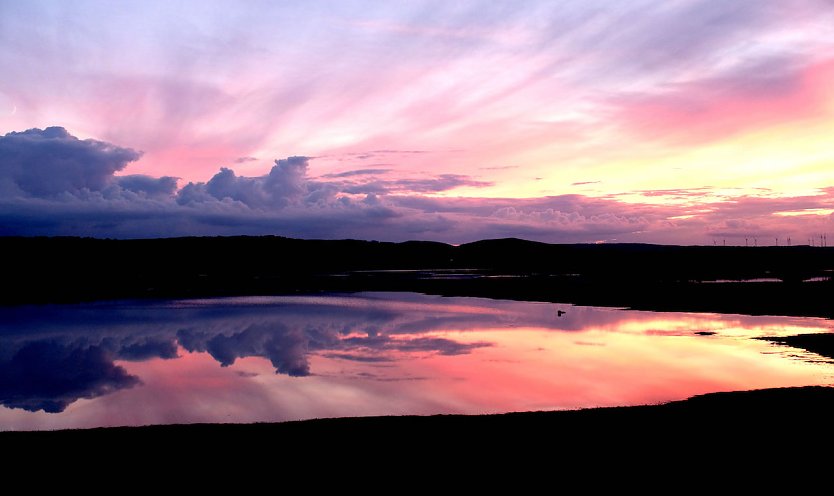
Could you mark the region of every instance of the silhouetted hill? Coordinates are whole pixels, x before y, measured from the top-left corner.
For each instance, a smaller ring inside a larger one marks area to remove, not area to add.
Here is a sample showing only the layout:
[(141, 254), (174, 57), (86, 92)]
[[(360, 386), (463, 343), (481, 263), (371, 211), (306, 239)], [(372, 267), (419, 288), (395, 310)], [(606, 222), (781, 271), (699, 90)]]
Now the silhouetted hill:
[[(718, 247), (629, 244), (589, 244), (557, 245), (514, 239), (487, 240), (456, 246), (441, 243), (414, 241), (399, 243), (352, 240), (304, 240), (269, 236), (261, 237), (220, 237), (120, 240), (81, 238), (0, 238), (0, 246), (8, 261), (4, 271), (5, 304), (147, 297), (155, 298), (326, 291), (397, 290), (464, 296), (479, 296), (662, 309), (833, 316), (831, 277), (834, 269), (834, 248), (790, 247)], [(744, 283), (728, 282), (761, 278), (777, 282)]]
[(511, 238), (476, 242), (459, 246), (457, 256), (463, 262), (479, 267), (503, 270), (521, 270), (559, 274), (571, 273), (604, 278), (614, 276), (632, 276), (662, 280), (692, 281), (730, 279), (776, 278), (789, 281), (800, 281), (811, 277), (826, 275), (825, 270), (834, 268), (834, 250), (804, 246), (788, 247), (732, 247), (676, 246), (640, 244), (578, 244), (554, 245)]

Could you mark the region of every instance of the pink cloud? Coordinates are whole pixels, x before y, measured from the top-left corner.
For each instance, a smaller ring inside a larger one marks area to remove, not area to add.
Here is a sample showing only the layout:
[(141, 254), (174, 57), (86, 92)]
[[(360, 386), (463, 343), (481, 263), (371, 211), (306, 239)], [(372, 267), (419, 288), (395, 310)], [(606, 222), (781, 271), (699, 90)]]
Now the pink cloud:
[(747, 67), (732, 74), (665, 86), (662, 92), (622, 96), (612, 101), (617, 119), (624, 127), (643, 138), (664, 139), (691, 145), (773, 125), (822, 117), (828, 112), (827, 105), (834, 97), (834, 60), (830, 59), (811, 63), (804, 67), (796, 67), (798, 61), (780, 59)]
[[(148, 237), (194, 235), (273, 234), (305, 238), (358, 238), (397, 241), (421, 239), (460, 243), (481, 239), (512, 236), (551, 242), (644, 242), (690, 244), (710, 244), (720, 238), (738, 241), (745, 237), (779, 238), (807, 239), (809, 235), (834, 232), (834, 187), (821, 188), (813, 195), (786, 197), (735, 195), (707, 187), (637, 191), (627, 197), (643, 196), (653, 201), (626, 201), (624, 196), (593, 197), (575, 194), (534, 198), (452, 198), (426, 196), (463, 187), (471, 188), (489, 186), (481, 179), (459, 174), (423, 174), (404, 177), (357, 169), (325, 177), (308, 177), (308, 158), (299, 156), (276, 160), (268, 174), (240, 175), (225, 167), (208, 181), (190, 182), (177, 191), (175, 178), (137, 175), (115, 176), (140, 154), (104, 141), (78, 140), (61, 127), (43, 130), (34, 129), (0, 138), (0, 189), (9, 193), (0, 200), (0, 235), (78, 235), (108, 237)], [(427, 154), (375, 150), (369, 154), (423, 156)], [(686, 200), (680, 203), (656, 203), (659, 196)]]

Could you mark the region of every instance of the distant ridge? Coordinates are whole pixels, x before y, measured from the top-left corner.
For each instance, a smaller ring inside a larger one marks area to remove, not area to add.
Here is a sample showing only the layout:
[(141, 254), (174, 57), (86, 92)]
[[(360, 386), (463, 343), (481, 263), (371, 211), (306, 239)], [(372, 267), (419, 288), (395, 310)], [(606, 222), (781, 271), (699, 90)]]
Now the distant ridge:
[[(279, 294), (303, 292), (384, 290), (620, 306), (637, 308), (833, 316), (834, 249), (804, 246), (770, 247), (677, 246), (638, 244), (550, 244), (514, 238), (483, 240), (456, 246), (430, 241), (385, 242), (354, 240), (304, 240), (272, 236), (255, 237), (239, 236), (122, 240), (64, 237), (0, 237), (0, 248), (9, 262), (2, 273), (6, 288), (3, 304), (56, 302), (122, 298), (173, 298), (249, 294)], [(732, 283), (745, 280), (774, 281), (753, 283)], [(724, 281), (720, 284), (699, 284), (703, 281)], [(466, 270), (465, 277), (453, 273)]]

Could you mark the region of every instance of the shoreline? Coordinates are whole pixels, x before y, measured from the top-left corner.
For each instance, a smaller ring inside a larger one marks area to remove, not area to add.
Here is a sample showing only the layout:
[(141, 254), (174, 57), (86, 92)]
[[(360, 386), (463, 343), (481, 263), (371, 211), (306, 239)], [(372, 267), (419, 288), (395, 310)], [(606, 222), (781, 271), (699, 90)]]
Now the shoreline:
[[(732, 425), (741, 432), (790, 420), (834, 419), (834, 385), (828, 386), (802, 386), (708, 393), (665, 403), (630, 406), (596, 407), (566, 410), (513, 412), (492, 414), (461, 414), (405, 415), (322, 418), (277, 422), (164, 424), (139, 426), (98, 427), (94, 428), (20, 431), (0, 431), (0, 439), (3, 443), (21, 441), (65, 442), (82, 437), (86, 440), (109, 438), (143, 442), (172, 434), (189, 437), (209, 435), (223, 437), (326, 433), (333, 434), (340, 432), (351, 436), (366, 435), (372, 437), (377, 429), (404, 434), (456, 431), (456, 435), (474, 434), (474, 429), (497, 428), (493, 433), (527, 430), (547, 424), (553, 428), (592, 427), (596, 430), (616, 430), (626, 424), (645, 428), (644, 435), (673, 425), (715, 429), (723, 425)], [(745, 425), (734, 425), (738, 421), (743, 421)]]
[[(15, 262), (5, 274), (7, 289), (0, 305), (56, 304), (131, 299), (178, 299), (235, 296), (306, 294), (373, 291), (414, 292), (435, 295), (535, 301), (659, 311), (701, 312), (834, 318), (831, 296), (834, 292), (834, 248), (790, 247), (712, 247), (644, 245), (554, 245), (511, 239), (481, 241), (457, 246), (426, 242), (389, 243), (346, 240), (302, 240), (273, 237), (192, 238), (140, 240), (103, 240), (83, 238), (0, 238), (0, 245)], [(121, 271), (110, 270), (125, 258), (134, 261), (129, 268)], [(72, 264), (54, 253), (73, 253)]]
[(120, 474), (132, 480), (137, 477), (158, 487), (178, 474), (192, 487), (247, 484), (275, 475), (316, 475), (308, 483), (343, 484), (366, 483), (372, 487), (396, 477), (407, 483), (440, 485), (446, 481), (473, 486), (492, 486), (496, 481), (525, 485), (569, 481), (591, 487), (667, 487), (670, 476), (682, 483), (726, 484), (727, 480), (768, 485), (794, 473), (805, 479), (828, 473), (826, 449), (834, 440), (834, 387), (810, 386), (708, 394), (658, 405), (479, 415), (392, 416), (318, 419), (277, 423), (168, 425), (45, 431), (0, 431), (0, 444), (11, 457), (7, 467), (26, 473), (35, 464), (51, 473), (84, 474), (96, 472)]

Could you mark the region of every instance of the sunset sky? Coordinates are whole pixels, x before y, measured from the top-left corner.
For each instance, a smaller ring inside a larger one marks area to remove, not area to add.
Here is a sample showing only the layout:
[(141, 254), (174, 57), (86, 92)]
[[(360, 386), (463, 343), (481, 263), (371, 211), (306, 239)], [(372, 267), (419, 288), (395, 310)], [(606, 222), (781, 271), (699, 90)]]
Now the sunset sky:
[(638, 242), (696, 244), (750, 244), (805, 243), (834, 232), (834, 3), (830, 0), (586, 0), (493, 2), (249, 1), (0, 1), (0, 234), (141, 237), (189, 235), (270, 234), (309, 238), (424, 239), (455, 243), (509, 236), (552, 242)]

